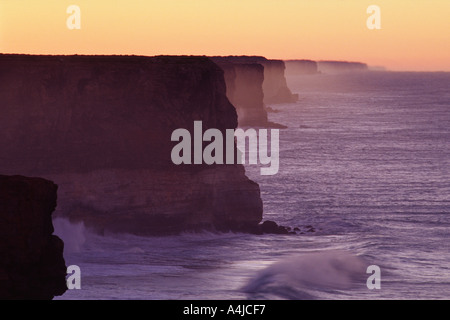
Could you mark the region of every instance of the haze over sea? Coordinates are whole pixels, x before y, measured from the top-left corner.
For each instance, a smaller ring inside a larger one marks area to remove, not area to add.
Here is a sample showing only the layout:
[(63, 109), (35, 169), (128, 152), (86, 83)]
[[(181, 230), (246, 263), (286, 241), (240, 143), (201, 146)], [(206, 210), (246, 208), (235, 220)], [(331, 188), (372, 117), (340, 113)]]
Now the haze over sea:
[[(288, 78), (289, 87), (301, 97), (297, 103), (271, 106), (280, 112), (270, 113), (270, 120), (286, 125), (288, 129), (280, 130), (280, 169), (276, 176), (261, 176), (258, 167), (246, 166), (247, 175), (260, 184), (264, 208), (264, 220), (273, 220), (282, 225), (300, 229), (305, 234), (289, 235), (264, 235), (200, 233), (166, 237), (141, 237), (130, 235), (94, 235), (79, 225), (71, 225), (60, 219), (54, 220), (56, 232), (66, 243), (65, 257), (67, 265), (80, 265), (83, 289), (67, 291), (60, 299), (355, 299), (450, 299), (450, 73), (366, 72), (353, 74), (297, 76)], [(381, 267), (381, 290), (368, 290), (366, 268), (369, 264)]]

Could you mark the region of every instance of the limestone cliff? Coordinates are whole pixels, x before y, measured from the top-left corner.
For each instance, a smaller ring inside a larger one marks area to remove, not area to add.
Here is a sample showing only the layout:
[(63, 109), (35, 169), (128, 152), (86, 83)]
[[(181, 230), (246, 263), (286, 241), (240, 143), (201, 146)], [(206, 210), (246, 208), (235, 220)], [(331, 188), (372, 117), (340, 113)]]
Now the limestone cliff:
[(308, 60), (286, 60), (288, 61), (284, 61), (286, 66), (286, 73), (285, 71), (286, 76), (305, 75), (317, 74), (318, 72), (318, 65), (316, 61)]
[(238, 117), (238, 124), (241, 126), (267, 126), (268, 122), (267, 112), (264, 105), (263, 80), (264, 82), (264, 67), (256, 63), (235, 63), (222, 59), (213, 59), (224, 71), (225, 80), (227, 92), (227, 96), (232, 104), (235, 106)]
[(322, 73), (329, 74), (334, 74), (354, 72), (368, 71), (368, 65), (364, 63), (358, 62), (336, 61), (318, 61), (318, 71)]
[(1, 148), (0, 167), (3, 173), (11, 174), (38, 175), (52, 180), (60, 186), (57, 214), (84, 221), (95, 229), (142, 234), (165, 234), (188, 229), (205, 228), (225, 229), (257, 224), (262, 219), (262, 203), (258, 185), (247, 178), (242, 165), (174, 165), (171, 160), (171, 151), (176, 142), (171, 142), (171, 133), (178, 128), (185, 128), (192, 132), (194, 120), (203, 120), (203, 128), (231, 129), (237, 126), (237, 113), (227, 98), (223, 71), (206, 57), (84, 56), (50, 56), (0, 55), (0, 120)]
[(56, 205), (56, 196), (57, 186), (53, 183), (43, 179), (18, 176), (6, 176), (0, 175), (0, 299), (51, 299), (57, 295), (62, 295), (67, 289), (65, 280), (66, 274), (66, 268), (63, 256), (63, 243), (58, 237), (53, 235), (52, 213)]
[(264, 70), (264, 75), (265, 79), (263, 88), (265, 96), (264, 102), (267, 104), (292, 103), (298, 101), (298, 95), (291, 92), (287, 85), (285, 74), (285, 63), (281, 60), (268, 60), (263, 62)]
[(227, 56), (225, 57), (212, 57), (213, 61), (220, 63), (249, 64), (261, 64), (264, 68), (264, 80), (262, 85), (264, 96), (263, 104), (290, 103), (298, 100), (298, 96), (292, 93), (288, 87), (285, 76), (285, 65), (283, 61), (279, 60), (270, 60), (260, 56)]

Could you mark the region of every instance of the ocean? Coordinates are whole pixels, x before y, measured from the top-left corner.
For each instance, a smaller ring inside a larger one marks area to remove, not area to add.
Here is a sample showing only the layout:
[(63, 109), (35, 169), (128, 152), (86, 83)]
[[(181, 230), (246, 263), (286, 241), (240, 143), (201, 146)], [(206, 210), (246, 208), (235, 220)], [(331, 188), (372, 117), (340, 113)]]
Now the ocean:
[[(270, 106), (277, 111), (269, 114), (269, 120), (286, 125), (287, 129), (280, 130), (280, 165), (278, 175), (261, 177), (258, 166), (246, 165), (247, 176), (259, 183), (264, 206), (264, 220), (272, 220), (281, 225), (300, 229), (296, 235), (258, 235), (202, 232), (163, 237), (142, 237), (131, 235), (95, 235), (86, 230), (82, 224), (73, 225), (59, 218), (54, 220), (55, 231), (65, 242), (65, 257), (67, 265), (78, 265), (81, 270), (81, 289), (68, 291), (58, 299), (286, 299), (450, 299), (450, 73), (378, 72), (365, 72), (348, 74), (296, 76), (288, 78), (289, 88), (301, 97), (297, 103)], [(378, 266), (380, 271), (380, 289), (368, 289), (367, 280), (372, 274), (366, 272), (369, 265)]]

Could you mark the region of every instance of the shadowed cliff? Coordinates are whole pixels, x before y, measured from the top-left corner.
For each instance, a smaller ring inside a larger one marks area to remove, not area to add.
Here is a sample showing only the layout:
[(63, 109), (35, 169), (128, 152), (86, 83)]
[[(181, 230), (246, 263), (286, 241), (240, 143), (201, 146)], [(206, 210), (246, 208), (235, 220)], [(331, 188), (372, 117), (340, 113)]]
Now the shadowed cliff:
[(238, 123), (240, 127), (251, 126), (274, 127), (281, 128), (285, 128), (284, 126), (268, 121), (267, 111), (264, 102), (263, 84), (264, 80), (264, 67), (258, 63), (236, 63), (232, 61), (228, 61), (224, 58), (213, 58), (219, 67), (224, 70), (224, 74), (225, 78), (227, 95), (231, 103), (235, 106), (238, 117)]
[(264, 97), (263, 103), (267, 105), (269, 104), (286, 103), (291, 103), (298, 100), (298, 96), (292, 93), (288, 87), (285, 76), (285, 63), (281, 60), (270, 60), (260, 56), (226, 56), (222, 57), (212, 57), (211, 59), (217, 63), (222, 64), (230, 63), (237, 64), (258, 64), (264, 66), (264, 80), (262, 85)]
[(284, 61), (286, 66), (286, 73), (285, 71), (286, 76), (303, 75), (317, 74), (318, 72), (318, 65), (316, 61), (308, 60), (286, 60), (288, 61)]
[(177, 128), (187, 128), (193, 136), (193, 121), (203, 120), (203, 130), (214, 128), (221, 130), (237, 128), (237, 117), (235, 109), (227, 99), (223, 71), (206, 57), (54, 56), (0, 55), (0, 127), (2, 156), (0, 162), (2, 173), (41, 176), (52, 180), (59, 185), (59, 200), (56, 214), (83, 221), (96, 229), (141, 234), (163, 234), (201, 228), (234, 229), (259, 223), (262, 217), (262, 204), (258, 185), (247, 178), (242, 165), (174, 165), (171, 160), (171, 151), (176, 142), (171, 142), (171, 134)]
[(368, 71), (369, 69), (367, 64), (359, 62), (336, 61), (318, 61), (318, 71), (322, 73), (329, 74), (345, 73), (354, 72)]
[(64, 244), (57, 236), (53, 235), (52, 214), (56, 205), (56, 196), (57, 186), (51, 182), (43, 179), (18, 176), (6, 176), (0, 175), (0, 299), (51, 299), (55, 296), (63, 294), (67, 289), (65, 280), (66, 274), (66, 268), (63, 253)]
[(263, 88), (265, 95), (264, 101), (267, 105), (271, 104), (290, 103), (295, 103), (298, 99), (298, 94), (292, 94), (291, 90), (288, 87), (285, 76), (285, 63), (281, 60), (268, 60), (261, 63), (264, 65), (264, 75), (265, 79)]
[(328, 74), (335, 74), (368, 71), (369, 69), (368, 65), (364, 63), (358, 62), (336, 61), (323, 61), (301, 60), (285, 60), (286, 70), (286, 76), (307, 75), (311, 75), (319, 73)]

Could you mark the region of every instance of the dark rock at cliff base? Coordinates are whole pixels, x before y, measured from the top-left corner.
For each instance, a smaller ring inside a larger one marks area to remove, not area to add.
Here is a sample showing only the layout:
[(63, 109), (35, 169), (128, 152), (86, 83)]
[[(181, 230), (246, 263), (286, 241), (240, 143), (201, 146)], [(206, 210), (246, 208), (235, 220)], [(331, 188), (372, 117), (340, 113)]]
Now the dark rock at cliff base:
[(215, 230), (222, 232), (227, 232), (232, 231), (237, 232), (248, 233), (257, 235), (268, 234), (297, 234), (294, 232), (290, 232), (289, 227), (280, 226), (276, 222), (272, 221), (265, 221), (257, 225), (253, 224), (249, 224), (229, 223), (229, 224)]
[(288, 126), (284, 125), (274, 122), (268, 121), (265, 127), (277, 129), (284, 129), (288, 128)]
[(0, 175), (0, 299), (51, 299), (55, 296), (62, 295), (67, 289), (65, 278), (66, 274), (66, 268), (63, 256), (63, 241), (53, 234), (52, 213), (55, 208), (57, 187), (54, 183), (40, 178), (29, 178), (18, 176), (6, 176)]
[(261, 229), (263, 233), (272, 234), (289, 234), (289, 230), (286, 227), (280, 226), (275, 222), (273, 221), (264, 221), (261, 225)]
[(223, 70), (206, 57), (80, 56), (0, 55), (0, 149), (2, 153), (0, 164), (3, 173), (37, 176), (52, 180), (59, 186), (57, 216), (67, 217), (74, 221), (84, 221), (86, 225), (100, 231), (126, 232), (146, 235), (175, 233), (186, 230), (202, 228), (219, 228), (230, 223), (256, 225), (262, 220), (262, 202), (258, 185), (247, 178), (243, 165), (174, 164), (171, 159), (172, 150), (180, 141), (172, 141), (172, 133), (179, 128), (187, 129), (194, 137), (194, 121), (202, 121), (203, 129), (216, 128), (225, 136), (225, 130), (237, 128), (237, 113), (227, 97)]

